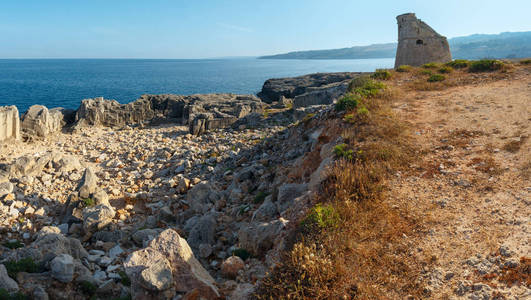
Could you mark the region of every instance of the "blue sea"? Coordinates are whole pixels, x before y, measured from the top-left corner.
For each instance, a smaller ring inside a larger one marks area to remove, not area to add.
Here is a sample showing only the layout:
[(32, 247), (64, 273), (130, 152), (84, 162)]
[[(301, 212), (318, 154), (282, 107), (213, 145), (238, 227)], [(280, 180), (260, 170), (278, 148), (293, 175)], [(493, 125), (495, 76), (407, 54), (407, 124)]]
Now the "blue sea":
[(252, 58), (232, 58), (230, 59), (201, 59), (193, 60), (171, 59), (164, 60), (152, 59), (0, 59), (0, 106), (9, 105), (16, 105), (21, 113), (25, 112), (30, 105), (39, 104), (49, 107), (61, 107), (77, 109), (81, 100), (101, 96), (107, 99), (114, 99), (122, 103), (127, 103), (138, 99), (141, 94), (159, 94), (168, 93), (185, 95), (200, 93), (223, 93), (254, 94), (258, 93), (266, 79), (295, 76), (318, 72), (344, 72), (373, 71), (377, 68), (391, 68), (395, 59), (324, 60), (268, 60)]

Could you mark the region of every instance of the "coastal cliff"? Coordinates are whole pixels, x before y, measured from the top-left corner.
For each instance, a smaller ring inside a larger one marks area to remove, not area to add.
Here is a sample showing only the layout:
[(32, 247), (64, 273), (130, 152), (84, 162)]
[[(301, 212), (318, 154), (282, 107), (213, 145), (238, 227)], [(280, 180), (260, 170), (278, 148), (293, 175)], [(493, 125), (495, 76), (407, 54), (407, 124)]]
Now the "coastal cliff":
[[(529, 293), (528, 272), (530, 244), (525, 237), (529, 229), (529, 103), (531, 71), (529, 62), (462, 62), (369, 73), (328, 73), (268, 80), (258, 96), (225, 94), (195, 95), (145, 95), (127, 105), (101, 98), (83, 100), (78, 111), (34, 107), (19, 121), (24, 140), (17, 140), (11, 124), (0, 147), (0, 289), (38, 299), (70, 299), (130, 297), (134, 299), (277, 299), (289, 294), (299, 298), (428, 298), (443, 294), (459, 297), (523, 297)], [(2, 119), (16, 121), (10, 107), (10, 117)]]

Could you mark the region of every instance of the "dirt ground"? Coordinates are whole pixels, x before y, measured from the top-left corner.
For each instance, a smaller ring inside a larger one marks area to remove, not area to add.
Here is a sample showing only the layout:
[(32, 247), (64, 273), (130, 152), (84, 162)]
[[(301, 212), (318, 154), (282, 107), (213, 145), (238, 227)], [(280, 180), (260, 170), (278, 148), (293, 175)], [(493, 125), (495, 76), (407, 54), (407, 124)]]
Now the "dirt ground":
[[(404, 100), (394, 104), (394, 109), (412, 125), (414, 139), (424, 154), (421, 165), (411, 165), (412, 174), (399, 174), (391, 184), (392, 193), (399, 204), (424, 212), (428, 224), (426, 233), (410, 240), (415, 246), (412, 255), (430, 257), (436, 267), (427, 272), (430, 297), (436, 299), (531, 299), (529, 276), (531, 251), (531, 124), (531, 68), (524, 67), (513, 70), (509, 78), (454, 87), (439, 91), (415, 91), (406, 95)], [(508, 273), (522, 267), (527, 274), (527, 284), (507, 279)]]

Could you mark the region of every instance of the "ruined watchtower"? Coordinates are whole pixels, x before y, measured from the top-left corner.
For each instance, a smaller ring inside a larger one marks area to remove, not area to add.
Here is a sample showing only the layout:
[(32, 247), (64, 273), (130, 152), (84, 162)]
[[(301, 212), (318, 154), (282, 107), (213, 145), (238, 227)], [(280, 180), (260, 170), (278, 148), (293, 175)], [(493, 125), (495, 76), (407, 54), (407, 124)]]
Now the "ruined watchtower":
[(398, 28), (398, 44), (395, 62), (395, 68), (401, 65), (406, 65), (419, 66), (426, 63), (433, 62), (448, 62), (452, 60), (448, 42), (446, 37), (440, 35), (428, 25), (416, 17), (414, 13), (408, 13), (397, 16)]

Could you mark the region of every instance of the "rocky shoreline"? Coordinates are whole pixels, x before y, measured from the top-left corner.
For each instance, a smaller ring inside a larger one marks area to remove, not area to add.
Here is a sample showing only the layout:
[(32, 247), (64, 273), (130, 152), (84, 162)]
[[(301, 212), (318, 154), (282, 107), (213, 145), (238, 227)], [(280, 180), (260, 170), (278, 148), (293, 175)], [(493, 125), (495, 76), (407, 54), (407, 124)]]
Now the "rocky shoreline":
[(18, 122), (16, 107), (0, 108), (0, 225), (0, 288), (10, 293), (20, 292), (36, 299), (74, 299), (130, 296), (134, 299), (215, 299), (222, 296), (231, 299), (247, 299), (259, 281), (276, 261), (291, 223), (308, 207), (323, 178), (323, 172), (331, 162), (332, 148), (337, 142), (333, 140), (321, 148), (318, 169), (294, 178), (291, 173), (302, 166), (304, 154), (314, 150), (323, 129), (293, 125), (297, 120), (320, 119), (330, 113), (330, 104), (346, 91), (349, 81), (361, 73), (322, 73), (292, 78), (268, 80), (259, 96), (224, 94), (179, 96), (173, 95), (144, 95), (135, 102), (124, 104), (101, 98), (83, 100), (78, 111), (32, 106)]

